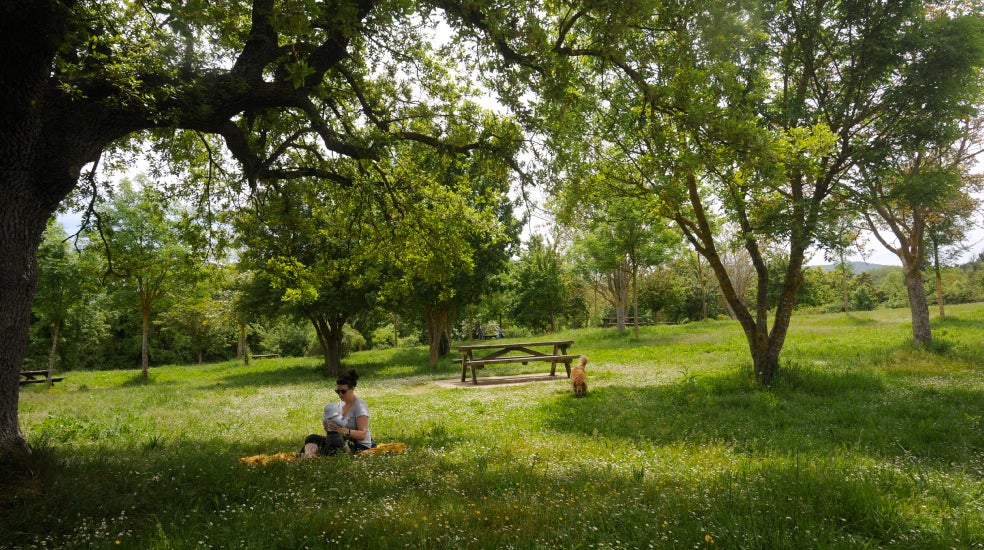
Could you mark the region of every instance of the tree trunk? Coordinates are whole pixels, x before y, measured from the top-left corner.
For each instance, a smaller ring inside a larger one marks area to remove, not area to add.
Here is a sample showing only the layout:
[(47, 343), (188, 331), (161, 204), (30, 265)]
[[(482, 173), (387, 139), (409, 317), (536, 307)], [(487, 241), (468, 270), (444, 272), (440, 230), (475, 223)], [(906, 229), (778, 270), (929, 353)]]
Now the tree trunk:
[(313, 314), (308, 317), (313, 324), (323, 354), (324, 368), (327, 377), (337, 377), (341, 371), (341, 359), (342, 353), (343, 327), (346, 319), (344, 317), (331, 320), (326, 319), (323, 315)]
[(245, 323), (241, 322), (238, 324), (237, 339), (237, 343), (236, 356), (237, 360), (244, 359), (246, 352), (246, 328)]
[(57, 319), (54, 324), (52, 329), (53, 333), (52, 338), (52, 344), (50, 349), (48, 366), (46, 378), (47, 386), (50, 388), (53, 384), (52, 379), (55, 368), (58, 343), (60, 335), (60, 330), (62, 323), (62, 319)]
[[(0, 343), (0, 408), (0, 459), (30, 452), (19, 426), (18, 408), (20, 385), (20, 373), (28, 344), (32, 302), (35, 294), (38, 276), (36, 255), (48, 217), (53, 213), (60, 199), (44, 200), (33, 184), (34, 180), (23, 165), (30, 152), (21, 151), (19, 156), (14, 150), (16, 138), (5, 134), (11, 129), (0, 122), (0, 232), (3, 236), (0, 240)], [(1, 112), (8, 107), (0, 105)]]
[(703, 257), (708, 261), (712, 272), (718, 280), (724, 298), (731, 303), (744, 330), (752, 357), (755, 376), (759, 383), (766, 387), (770, 386), (779, 368), (779, 358), (791, 320), (795, 304), (795, 299), (803, 280), (802, 270), (805, 247), (796, 245), (795, 240), (790, 249), (789, 261), (776, 307), (771, 332), (768, 326), (768, 308), (769, 274), (764, 262), (754, 246), (749, 249), (757, 272), (756, 309), (753, 315), (740, 299), (716, 250), (710, 246), (702, 252)]
[(942, 285), (942, 279), (940, 270), (937, 268), (935, 273), (936, 283), (936, 290), (939, 309), (939, 314), (941, 318), (945, 318), (945, 314), (944, 299)]
[(395, 349), (399, 347), (399, 317), (396, 313), (392, 314), (393, 330), (393, 348)]
[(633, 305), (634, 327), (634, 335), (637, 340), (639, 337), (639, 317), (638, 300), (637, 277), (638, 267), (633, 264), (632, 273), (632, 299)]
[(945, 318), (944, 299), (943, 295), (941, 269), (939, 257), (939, 246), (934, 238), (932, 242), (934, 261), (934, 267), (936, 283), (936, 290), (939, 309), (939, 314), (941, 318)]
[[(704, 272), (704, 268), (701, 261), (701, 256), (695, 252), (695, 269), (697, 277), (697, 281), (700, 293), (700, 320), (704, 320), (708, 317), (707, 304), (707, 276)], [(718, 258), (717, 262), (720, 262), (720, 258)], [(720, 278), (719, 274), (715, 275)], [(724, 269), (723, 264), (722, 265), (722, 269)], [(725, 274), (727, 273), (725, 268)]]
[(629, 306), (630, 286), (628, 271), (621, 266), (617, 269), (608, 275), (608, 289), (611, 294), (613, 304), (615, 308), (617, 329), (619, 333), (626, 333), (626, 325), (627, 311)]
[(329, 377), (337, 377), (341, 372), (341, 364), (342, 348), (343, 332), (340, 330), (334, 330), (329, 333), (327, 340), (327, 345), (325, 351), (325, 366), (326, 372)]
[(917, 264), (903, 266), (904, 280), (909, 302), (912, 324), (913, 340), (916, 345), (928, 345), (932, 343), (932, 333), (930, 322), (928, 306), (922, 273)]
[[(19, 426), (18, 412), (20, 372), (27, 347), (32, 301), (36, 288), (37, 276), (36, 253), (44, 226), (44, 219), (39, 223), (23, 224), (25, 214), (8, 198), (12, 191), (6, 186), (8, 179), (0, 183), (1, 192), (8, 197), (0, 201), (0, 231), (4, 236), (0, 241), (0, 343), (0, 403), (0, 463), (4, 457), (30, 452)], [(33, 231), (26, 231), (24, 225), (29, 225)], [(3, 166), (0, 171), (6, 171)]]
[(437, 306), (428, 306), (425, 311), (429, 345), (429, 362), (432, 366), (437, 365), (441, 352), (441, 346), (442, 338), (446, 341), (451, 341), (447, 333), (448, 319), (448, 309), (439, 305)]
[[(18, 411), (20, 373), (27, 346), (32, 303), (38, 279), (36, 254), (48, 219), (61, 201), (77, 183), (78, 171), (66, 158), (72, 153), (56, 145), (65, 138), (63, 119), (47, 120), (42, 115), (46, 107), (46, 87), (59, 37), (65, 35), (64, 4), (52, 2), (30, 2), (26, 3), (7, 3), (0, 11), (0, 36), (4, 53), (0, 65), (0, 231), (0, 378), (0, 459), (30, 452), (19, 426)], [(44, 128), (51, 121), (51, 128)]]
[(842, 283), (843, 305), (843, 310), (845, 314), (848, 314), (850, 310), (849, 303), (848, 278), (847, 274), (846, 269), (842, 269)]
[(844, 305), (843, 310), (845, 314), (849, 314), (849, 301), (848, 278), (847, 264), (846, 262), (845, 251), (842, 246), (839, 250), (840, 267), (841, 271), (841, 277), (843, 300)]
[(140, 299), (141, 303), (142, 325), (142, 334), (141, 341), (142, 345), (141, 354), (141, 361), (142, 377), (146, 382), (149, 378), (149, 342), (150, 322), (151, 306), (148, 292), (141, 282)]
[(728, 300), (724, 300), (724, 304), (726, 312), (730, 319), (734, 320), (737, 319), (737, 315), (732, 305)]

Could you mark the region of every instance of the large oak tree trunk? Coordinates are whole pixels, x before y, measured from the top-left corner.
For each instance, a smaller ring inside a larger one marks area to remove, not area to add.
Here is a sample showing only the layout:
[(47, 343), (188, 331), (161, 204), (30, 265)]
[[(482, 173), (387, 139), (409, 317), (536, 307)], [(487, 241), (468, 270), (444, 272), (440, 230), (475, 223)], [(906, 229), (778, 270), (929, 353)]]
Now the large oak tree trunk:
[[(29, 451), (18, 422), (19, 374), (26, 351), (32, 303), (38, 278), (36, 254), (48, 219), (59, 203), (77, 182), (78, 172), (63, 162), (65, 152), (51, 147), (61, 136), (45, 130), (44, 110), (46, 106), (45, 87), (57, 43), (54, 38), (63, 33), (64, 21), (59, 15), (64, 6), (54, 2), (5, 3), (0, 10), (0, 31), (4, 52), (0, 59), (0, 458)], [(47, 130), (57, 129), (57, 124)]]
[(79, 173), (77, 165), (65, 160), (60, 153), (49, 153), (51, 144), (26, 139), (30, 131), (12, 122), (11, 107), (0, 93), (0, 159), (0, 268), (0, 385), (0, 457), (29, 451), (19, 425), (18, 412), (20, 372), (27, 349), (32, 304), (38, 279), (37, 253), (47, 222), (61, 201), (76, 185)]
[[(72, 188), (77, 180), (77, 171), (73, 177), (70, 169), (58, 170), (56, 163), (41, 170), (36, 166), (44, 161), (31, 162), (30, 159), (51, 158), (39, 153), (42, 147), (25, 142), (25, 132), (0, 120), (0, 337), (0, 338), (0, 447), (0, 458), (8, 454), (29, 451), (18, 423), (19, 382), (21, 369), (27, 348), (32, 305), (38, 279), (37, 252), (47, 222), (61, 200)], [(2, 118), (8, 120), (12, 118), (9, 112), (4, 112)], [(8, 104), (4, 111), (11, 110)]]
[[(0, 457), (13, 453), (28, 452), (26, 442), (19, 428), (18, 410), (20, 370), (27, 348), (32, 301), (36, 290), (37, 274), (36, 252), (39, 245), (47, 216), (34, 209), (25, 208), (23, 194), (10, 187), (20, 187), (23, 193), (26, 182), (17, 183), (10, 175), (8, 166), (0, 159), (0, 172), (8, 172), (0, 182), (0, 248), (0, 344)], [(38, 224), (37, 218), (42, 218)]]

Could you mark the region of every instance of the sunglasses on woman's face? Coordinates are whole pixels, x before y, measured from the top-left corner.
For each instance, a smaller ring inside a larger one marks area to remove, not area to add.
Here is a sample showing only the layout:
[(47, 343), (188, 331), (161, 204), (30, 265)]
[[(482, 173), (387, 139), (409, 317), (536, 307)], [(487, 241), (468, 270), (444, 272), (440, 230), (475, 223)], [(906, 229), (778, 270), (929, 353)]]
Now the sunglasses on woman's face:
[(348, 389), (336, 389), (335, 392), (339, 395), (344, 395), (347, 393)]

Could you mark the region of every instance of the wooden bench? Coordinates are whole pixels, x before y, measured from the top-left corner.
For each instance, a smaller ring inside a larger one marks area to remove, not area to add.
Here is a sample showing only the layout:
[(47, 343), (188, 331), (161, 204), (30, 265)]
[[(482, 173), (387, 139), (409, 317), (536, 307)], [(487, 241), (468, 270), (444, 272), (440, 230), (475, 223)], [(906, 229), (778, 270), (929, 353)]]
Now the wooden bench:
[(254, 354), (250, 356), (253, 359), (278, 358), (280, 358), (280, 354)]
[[(22, 379), (18, 381), (21, 386), (29, 384), (42, 383), (47, 383), (48, 371), (46, 370), (35, 370), (33, 371), (22, 371), (20, 372)], [(52, 377), (51, 380), (52, 384), (64, 379), (64, 377)]]
[[(572, 362), (578, 359), (580, 355), (567, 353), (567, 348), (573, 344), (572, 340), (561, 341), (527, 342), (469, 345), (455, 347), (463, 356), (453, 361), (462, 363), (462, 370), (461, 381), (465, 382), (470, 369), (473, 383), (477, 384), (477, 370), (489, 364), (521, 363), (526, 364), (533, 361), (545, 361), (551, 364), (550, 375), (555, 376), (557, 363), (563, 363), (569, 379)], [(485, 356), (475, 357), (475, 351), (488, 352)], [(549, 347), (552, 351), (548, 353), (535, 348)], [(523, 355), (507, 355), (511, 353), (520, 353)]]
[[(616, 317), (607, 317), (602, 319), (600, 326), (606, 328), (616, 327), (618, 325)], [(625, 317), (624, 322), (626, 327), (630, 327), (635, 325), (635, 317)], [(639, 319), (639, 326), (647, 326), (653, 324), (649, 321), (644, 319)]]

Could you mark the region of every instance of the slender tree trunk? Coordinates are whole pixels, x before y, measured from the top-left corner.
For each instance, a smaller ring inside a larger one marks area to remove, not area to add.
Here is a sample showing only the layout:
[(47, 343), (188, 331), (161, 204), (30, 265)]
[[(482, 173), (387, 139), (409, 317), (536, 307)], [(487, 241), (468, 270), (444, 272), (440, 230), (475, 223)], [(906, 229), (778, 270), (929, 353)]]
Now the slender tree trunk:
[(912, 322), (913, 340), (916, 345), (928, 345), (932, 343), (932, 333), (929, 314), (928, 303), (926, 298), (924, 282), (921, 271), (917, 265), (903, 265), (904, 281), (908, 297)]
[(695, 252), (695, 260), (697, 280), (699, 286), (701, 307), (700, 312), (700, 320), (707, 319), (708, 315), (707, 302), (707, 276), (704, 272), (704, 268), (699, 254)]
[(842, 289), (844, 309), (843, 310), (845, 314), (849, 314), (849, 303), (848, 280), (847, 264), (843, 247), (840, 250), (840, 261)]
[(735, 320), (737, 316), (732, 305), (728, 300), (724, 300), (724, 304), (726, 312), (730, 319)]
[(934, 260), (934, 267), (936, 283), (936, 290), (940, 317), (945, 318), (944, 298), (943, 295), (941, 270), (939, 256), (939, 248), (935, 240), (932, 241)]
[(62, 319), (57, 319), (54, 324), (52, 329), (53, 333), (52, 338), (52, 343), (49, 354), (49, 358), (46, 381), (49, 388), (53, 385), (52, 380), (53, 374), (55, 369), (58, 343), (60, 336), (60, 330), (62, 323)]
[(246, 324), (243, 322), (238, 322), (238, 337), (236, 354), (237, 359), (242, 359), (248, 365), (247, 349), (246, 342)]
[(843, 310), (845, 314), (848, 314), (850, 310), (849, 302), (848, 281), (846, 270), (842, 270), (842, 283), (843, 305)]
[(944, 298), (942, 286), (942, 279), (940, 270), (937, 268), (935, 273), (936, 283), (936, 290), (939, 309), (939, 314), (941, 318), (945, 318), (945, 313)]
[[(593, 292), (592, 309), (592, 314), (593, 318), (599, 318), (598, 309), (599, 300), (598, 291), (598, 287), (600, 283), (592, 277), (592, 288)], [(604, 321), (602, 318), (602, 325)], [(501, 319), (500, 321), (500, 328), (501, 326)]]
[(393, 312), (392, 316), (393, 328), (393, 348), (395, 349), (399, 347), (399, 316)]
[(633, 264), (632, 273), (632, 299), (633, 305), (634, 327), (634, 335), (637, 340), (639, 337), (639, 319), (638, 300), (637, 277), (638, 267)]
[(142, 319), (142, 338), (141, 361), (142, 377), (145, 381), (149, 379), (149, 343), (150, 321), (151, 307), (148, 293), (141, 283), (140, 295)]

